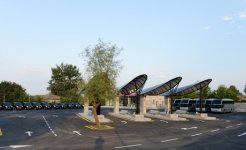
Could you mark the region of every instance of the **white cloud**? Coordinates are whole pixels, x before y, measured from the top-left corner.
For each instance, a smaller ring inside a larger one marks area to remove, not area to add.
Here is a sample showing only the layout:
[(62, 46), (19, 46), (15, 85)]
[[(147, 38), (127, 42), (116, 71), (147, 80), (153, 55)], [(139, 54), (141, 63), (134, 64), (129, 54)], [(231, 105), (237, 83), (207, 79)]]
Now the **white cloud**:
[(239, 18), (244, 19), (246, 19), (246, 10), (245, 10), (239, 14)]
[(209, 30), (213, 27), (209, 26), (204, 26), (203, 29), (205, 30)]
[(229, 16), (224, 16), (222, 19), (225, 21), (232, 21), (233, 19), (233, 17)]

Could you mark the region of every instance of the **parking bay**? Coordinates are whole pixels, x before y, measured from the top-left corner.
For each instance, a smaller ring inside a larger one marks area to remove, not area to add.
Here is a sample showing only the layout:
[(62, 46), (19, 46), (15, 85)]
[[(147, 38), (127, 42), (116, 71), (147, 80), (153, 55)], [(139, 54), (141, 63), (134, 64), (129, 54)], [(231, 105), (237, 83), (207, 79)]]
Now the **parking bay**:
[(154, 120), (154, 122), (130, 122), (115, 118), (110, 117), (114, 122), (112, 125), (116, 128), (112, 130), (96, 131), (85, 128), (85, 126), (91, 124), (75, 115), (77, 113), (83, 110), (34, 110), (28, 111), (25, 110), (21, 111), (0, 111), (0, 127), (3, 133), (0, 137), (0, 148), (13, 145), (30, 145), (24, 149), (109, 149), (155, 149), (172, 148), (193, 149), (197, 149), (202, 146), (206, 146), (210, 149), (222, 148), (227, 149), (232, 149), (234, 148), (241, 149), (245, 148), (246, 135), (242, 134), (246, 132), (246, 113), (219, 114), (216, 116), (224, 118), (218, 121), (206, 121), (202, 122), (198, 120), (192, 120), (185, 122), (164, 122), (160, 120)]

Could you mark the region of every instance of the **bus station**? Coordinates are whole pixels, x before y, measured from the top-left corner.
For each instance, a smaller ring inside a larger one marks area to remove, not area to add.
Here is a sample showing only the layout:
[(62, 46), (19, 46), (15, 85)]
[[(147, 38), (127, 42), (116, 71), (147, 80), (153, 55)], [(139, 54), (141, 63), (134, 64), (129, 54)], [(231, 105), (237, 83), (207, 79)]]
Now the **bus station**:
[[(188, 118), (195, 118), (205, 120), (216, 120), (216, 117), (210, 117), (205, 113), (199, 110), (196, 114), (191, 114), (183, 111), (178, 111), (174, 112), (173, 109), (174, 98), (178, 96), (181, 97), (194, 92), (200, 91), (200, 98), (196, 100), (201, 103), (202, 92), (201, 92), (204, 87), (208, 86), (212, 79), (208, 79), (197, 83), (182, 87), (178, 87), (183, 77), (177, 77), (170, 80), (161, 84), (147, 88), (143, 88), (148, 78), (147, 74), (143, 74), (136, 77), (129, 82), (125, 85), (120, 88), (118, 94), (115, 98), (113, 102), (113, 112), (108, 113), (108, 115), (119, 118), (127, 120), (141, 122), (145, 122), (152, 121), (151, 117), (152, 118), (156, 118), (165, 120), (178, 121), (187, 121)], [(77, 114), (80, 116), (94, 122), (94, 118), (91, 112), (87, 103), (84, 103), (84, 112)], [(104, 116), (105, 115), (99, 114), (99, 120), (103, 123), (108, 123), (113, 122)], [(134, 107), (126, 107), (122, 106), (120, 110), (120, 98), (125, 106), (133, 104)], [(152, 103), (152, 101), (159, 109), (153, 109), (153, 107), (149, 107), (148, 103)], [(157, 101), (161, 101), (158, 104)], [(200, 110), (202, 107), (200, 104)], [(128, 110), (123, 108), (129, 108)], [(131, 98), (129, 101), (129, 97)]]

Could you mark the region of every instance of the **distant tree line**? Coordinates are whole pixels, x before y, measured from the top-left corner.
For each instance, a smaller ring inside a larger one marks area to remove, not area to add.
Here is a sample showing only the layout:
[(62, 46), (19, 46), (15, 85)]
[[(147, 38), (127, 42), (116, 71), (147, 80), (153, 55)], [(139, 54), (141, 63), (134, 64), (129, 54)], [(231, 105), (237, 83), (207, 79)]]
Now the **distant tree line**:
[[(233, 85), (232, 85), (228, 87), (227, 87), (224, 85), (220, 85), (216, 90), (212, 90), (210, 89), (212, 88), (208, 87), (203, 88), (202, 93), (202, 99), (215, 98), (221, 99), (226, 98), (228, 98), (232, 99), (236, 101), (240, 100), (240, 95), (241, 97), (242, 93), (240, 93), (238, 89)], [(196, 91), (196, 92), (186, 95), (183, 97), (190, 98), (199, 98), (200, 96), (200, 91)]]
[[(85, 85), (85, 83), (81, 76), (81, 74), (77, 71), (79, 71), (76, 66), (66, 64), (62, 64), (56, 68), (52, 68), (52, 71), (55, 72), (52, 76), (52, 81), (49, 82), (50, 86), (47, 88), (51, 90), (51, 93), (60, 96), (62, 101), (75, 101), (82, 100), (81, 94)], [(6, 81), (2, 81), (0, 84), (0, 103), (6, 101), (14, 102), (15, 101), (22, 101), (22, 102), (31, 100), (32, 101), (37, 101), (39, 102), (43, 100), (42, 97), (38, 96), (30, 96), (26, 93), (26, 89), (24, 89), (21, 85), (14, 82)], [(202, 93), (202, 99), (215, 98), (221, 99), (224, 98), (229, 98), (238, 101), (242, 95), (237, 88), (233, 85), (227, 87), (223, 85), (220, 85), (216, 90), (212, 90), (210, 89), (212, 88), (208, 87), (203, 88)], [(183, 97), (190, 98), (199, 98), (200, 96), (200, 91), (196, 91), (196, 92), (186, 95)], [(57, 75), (56, 69), (62, 70), (63, 73), (58, 73)], [(98, 85), (96, 81), (92, 88)], [(246, 93), (246, 86), (245, 84), (244, 93)], [(96, 75), (95, 77), (92, 81), (96, 80)], [(64, 77), (68, 75), (71, 77)], [(70, 68), (68, 69), (63, 69), (65, 68)], [(68, 73), (71, 71), (73, 73)], [(89, 83), (92, 84), (93, 82)], [(67, 84), (69, 85), (64, 85)], [(182, 97), (177, 97), (180, 98)]]

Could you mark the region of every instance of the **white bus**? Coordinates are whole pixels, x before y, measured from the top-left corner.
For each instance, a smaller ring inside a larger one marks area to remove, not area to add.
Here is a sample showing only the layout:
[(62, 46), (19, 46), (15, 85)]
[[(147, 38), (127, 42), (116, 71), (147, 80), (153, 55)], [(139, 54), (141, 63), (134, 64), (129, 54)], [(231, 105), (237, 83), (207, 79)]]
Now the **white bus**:
[(180, 110), (193, 111), (195, 111), (196, 104), (195, 106), (196, 102), (196, 100), (184, 98), (184, 99), (181, 100), (180, 105)]
[(217, 100), (213, 100), (212, 103), (211, 108), (211, 112), (233, 112), (234, 110), (234, 100), (230, 99), (215, 99)]
[[(211, 105), (213, 100), (217, 100), (215, 99), (204, 99), (206, 100), (202, 100), (202, 112), (211, 112)], [(196, 111), (199, 112), (200, 112), (200, 101), (199, 99), (196, 103)]]

